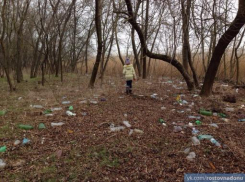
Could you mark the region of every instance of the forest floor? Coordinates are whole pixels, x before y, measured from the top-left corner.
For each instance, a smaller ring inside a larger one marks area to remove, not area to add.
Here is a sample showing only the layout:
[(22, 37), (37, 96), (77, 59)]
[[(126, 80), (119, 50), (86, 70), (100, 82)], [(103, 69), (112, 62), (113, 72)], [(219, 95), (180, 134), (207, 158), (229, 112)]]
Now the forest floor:
[[(7, 164), (0, 169), (1, 182), (18, 181), (156, 181), (169, 182), (184, 181), (184, 173), (243, 173), (245, 169), (245, 122), (238, 122), (238, 119), (245, 118), (244, 106), (245, 98), (245, 90), (232, 88), (232, 86), (225, 83), (215, 83), (214, 95), (208, 98), (202, 98), (198, 96), (200, 89), (189, 93), (184, 82), (180, 80), (167, 78), (142, 80), (133, 83), (133, 95), (125, 95), (123, 81), (117, 78), (105, 78), (102, 88), (99, 81), (93, 90), (87, 88), (89, 77), (71, 75), (62, 83), (56, 78), (50, 77), (43, 87), (37, 83), (39, 79), (29, 79), (25, 82), (17, 85), (17, 91), (9, 94), (7, 83), (1, 78), (0, 83), (0, 110), (8, 111), (0, 119), (0, 147), (7, 146), (6, 152), (0, 152), (0, 162)], [(200, 132), (196, 135), (207, 134), (212, 135), (222, 146), (218, 147), (206, 139), (200, 140), (200, 145), (193, 145), (191, 140), (193, 136), (191, 124)], [(219, 116), (204, 116), (199, 113), (200, 109), (226, 114), (226, 120)], [(236, 103), (223, 102), (223, 96), (233, 93), (236, 97)], [(183, 151), (188, 148), (197, 155), (192, 161), (187, 159), (188, 154)], [(19, 128), (20, 124), (32, 125), (35, 129), (27, 130)], [(68, 116), (66, 112), (70, 106), (74, 106), (72, 112), (77, 116)], [(43, 112), (53, 108), (62, 108), (46, 115)], [(196, 119), (188, 116), (200, 116), (201, 125), (196, 125)], [(51, 123), (64, 122), (63, 126), (51, 126)], [(37, 128), (40, 123), (46, 125), (45, 129)], [(26, 144), (21, 143), (24, 138), (31, 140)], [(126, 126), (122, 121), (128, 121), (131, 127)], [(181, 131), (175, 131), (176, 126), (180, 126)], [(15, 140), (20, 140), (20, 144), (14, 145)], [(63, 101), (70, 101), (70, 104), (62, 104)], [(165, 125), (161, 124), (160, 119), (165, 120)], [(213, 127), (210, 123), (216, 123), (218, 127)], [(235, 109), (227, 112), (226, 107)], [(44, 108), (37, 108), (33, 105), (40, 105)], [(177, 103), (178, 94), (181, 99)], [(121, 131), (111, 131), (117, 129)]]

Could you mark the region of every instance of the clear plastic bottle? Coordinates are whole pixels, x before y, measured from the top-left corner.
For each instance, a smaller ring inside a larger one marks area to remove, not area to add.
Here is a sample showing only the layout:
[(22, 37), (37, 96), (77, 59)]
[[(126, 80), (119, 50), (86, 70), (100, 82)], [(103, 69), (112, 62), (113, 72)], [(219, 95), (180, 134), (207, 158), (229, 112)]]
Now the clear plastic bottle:
[(218, 141), (213, 138), (210, 139), (211, 143), (215, 144), (217, 147), (221, 147), (221, 145)]
[(195, 152), (190, 152), (188, 156), (187, 157), (186, 156), (187, 160), (192, 161), (194, 160), (196, 156)]
[(193, 144), (196, 145), (200, 145), (200, 142), (196, 136), (193, 136), (191, 139)]
[(192, 133), (193, 135), (197, 135), (199, 132), (200, 131), (195, 128), (192, 128)]

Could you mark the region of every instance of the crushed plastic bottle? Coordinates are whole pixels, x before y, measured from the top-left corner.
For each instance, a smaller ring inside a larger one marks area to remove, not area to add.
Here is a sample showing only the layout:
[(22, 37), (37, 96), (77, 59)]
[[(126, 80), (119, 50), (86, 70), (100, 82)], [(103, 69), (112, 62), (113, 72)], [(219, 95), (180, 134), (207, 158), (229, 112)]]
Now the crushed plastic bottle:
[(163, 106), (162, 105), (161, 110), (165, 110), (167, 108)]
[(161, 117), (159, 120), (160, 123), (166, 123)]
[(192, 128), (192, 133), (193, 135), (197, 135), (200, 131), (195, 128)]
[(188, 156), (185, 158), (190, 161), (194, 161), (194, 160), (196, 156), (195, 152), (190, 152)]
[(126, 127), (122, 126), (115, 127), (114, 124), (111, 124), (110, 127), (110, 131), (114, 132), (124, 130), (125, 128)]
[(21, 142), (20, 140), (15, 140), (14, 145), (15, 146), (19, 145)]
[(45, 114), (45, 116), (49, 117), (54, 116), (51, 112), (50, 114)]
[(57, 126), (61, 126), (65, 124), (66, 123), (60, 122), (57, 123), (51, 122), (51, 125), (52, 127)]
[(30, 140), (26, 138), (24, 138), (22, 142), (23, 145), (29, 144), (30, 142)]
[(201, 140), (205, 139), (209, 140), (214, 137), (211, 135), (198, 135), (198, 139)]
[(33, 129), (34, 127), (30, 125), (25, 125), (22, 124), (18, 125), (19, 128), (27, 130)]
[(99, 103), (96, 101), (92, 101), (94, 100), (90, 101), (91, 104), (95, 104), (95, 105)]
[(133, 134), (134, 130), (132, 129), (130, 129), (129, 136), (131, 136)]
[(237, 121), (241, 122), (245, 122), (245, 119), (240, 119)]
[(224, 118), (228, 117), (225, 115), (227, 114), (222, 113), (218, 113), (219, 117)]
[(64, 104), (70, 104), (72, 102), (70, 101), (62, 101), (62, 104), (66, 105)]
[(134, 129), (134, 132), (142, 134), (144, 133), (142, 130), (138, 129)]
[(6, 165), (6, 164), (1, 158), (0, 160), (0, 169), (4, 169)]
[(221, 147), (221, 145), (218, 141), (213, 138), (210, 139), (211, 143), (215, 144), (217, 147)]
[(63, 109), (60, 107), (56, 107), (58, 108), (51, 108), (51, 111), (58, 111)]
[(219, 128), (217, 124), (215, 123), (211, 123), (210, 126), (217, 128)]
[(71, 112), (72, 111), (66, 111), (66, 114), (69, 116), (76, 116), (76, 114)]
[(234, 112), (235, 109), (230, 107), (226, 107), (225, 110), (228, 112)]
[(128, 122), (130, 121), (123, 121), (123, 123), (126, 127), (130, 128), (131, 126), (132, 125)]
[(199, 116), (188, 116), (189, 119), (197, 119), (197, 120), (202, 118)]
[(6, 152), (7, 147), (6, 146), (2, 146), (1, 148), (0, 146), (0, 152), (2, 153)]
[(52, 110), (50, 109), (46, 110), (45, 109), (44, 114), (51, 114), (52, 112)]
[(182, 131), (182, 127), (180, 126), (174, 126), (174, 127), (173, 131), (177, 133), (177, 132), (181, 132)]
[(200, 145), (200, 142), (196, 136), (195, 136), (191, 137), (191, 138), (193, 145)]
[(42, 109), (44, 107), (41, 105), (30, 105), (30, 107), (35, 108)]
[(38, 126), (39, 129), (45, 129), (46, 128), (44, 124), (45, 123), (40, 123)]
[(198, 125), (201, 125), (203, 123), (199, 120), (197, 120), (194, 122)]
[(190, 152), (190, 148), (189, 147), (187, 148), (183, 151), (185, 154), (189, 154)]
[(82, 114), (81, 112), (82, 116), (86, 116), (87, 114), (87, 112), (82, 112)]
[(87, 100), (83, 100), (83, 101), (78, 102), (81, 104), (87, 104), (89, 102)]
[(229, 122), (230, 120), (226, 118), (222, 118), (220, 119), (226, 122)]
[(73, 106), (69, 106), (69, 108), (67, 108), (71, 111), (74, 110)]

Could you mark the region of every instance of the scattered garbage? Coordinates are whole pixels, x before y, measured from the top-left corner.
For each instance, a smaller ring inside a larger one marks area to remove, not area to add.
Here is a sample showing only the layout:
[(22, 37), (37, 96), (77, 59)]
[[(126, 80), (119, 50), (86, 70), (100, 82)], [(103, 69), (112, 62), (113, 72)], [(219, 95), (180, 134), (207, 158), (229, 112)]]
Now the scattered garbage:
[(14, 145), (15, 146), (19, 145), (21, 142), (20, 140), (15, 140)]
[(57, 123), (51, 122), (51, 125), (52, 127), (57, 126), (61, 126), (65, 124), (66, 123), (60, 122)]
[(40, 123), (38, 126), (39, 129), (45, 129), (46, 128), (44, 124), (45, 123)]
[(21, 100), (22, 98), (23, 97), (19, 97), (18, 100)]
[(245, 122), (245, 119), (240, 119), (237, 121), (241, 122)]
[(163, 126), (167, 126), (166, 123), (162, 123)]
[(194, 124), (190, 122), (189, 121), (188, 126), (192, 127), (193, 125)]
[(177, 95), (176, 100), (178, 103), (182, 103), (181, 95)]
[(106, 98), (101, 98), (100, 101), (106, 101)]
[(88, 103), (87, 100), (83, 100), (83, 101), (78, 102), (81, 104), (87, 104)]
[(155, 93), (151, 95), (151, 98), (156, 99), (157, 99), (157, 95), (159, 95)]
[(4, 169), (6, 165), (6, 164), (1, 158), (0, 160), (0, 169)]
[(134, 132), (142, 134), (144, 133), (142, 130), (138, 129), (134, 129)]
[(30, 105), (30, 107), (35, 108), (42, 109), (44, 107), (41, 105)]
[(209, 140), (214, 137), (211, 135), (198, 135), (198, 139), (201, 140), (205, 139)]
[(194, 161), (194, 160), (196, 156), (195, 152), (190, 152), (188, 156), (185, 158), (190, 161)]
[(6, 114), (6, 111), (5, 110), (1, 110), (0, 112), (0, 116), (2, 116)]
[(161, 117), (159, 120), (160, 123), (166, 123)]
[(211, 123), (210, 126), (217, 128), (219, 128), (217, 124), (215, 123)]
[(58, 111), (63, 109), (60, 107), (56, 107), (58, 108), (51, 108), (51, 111)]
[(189, 103), (185, 100), (182, 100), (182, 104), (187, 104)]
[(229, 122), (230, 120), (226, 118), (222, 118), (220, 119), (226, 122)]
[(66, 111), (66, 114), (69, 116), (76, 116), (76, 114), (71, 112), (72, 111)]
[(162, 105), (161, 110), (165, 110), (167, 108), (163, 106)]
[(132, 135), (134, 130), (132, 129), (130, 129), (129, 136), (131, 136)]
[(45, 109), (44, 114), (48, 114), (52, 113), (52, 110), (50, 109), (47, 110), (46, 111)]
[(234, 112), (235, 109), (230, 107), (226, 107), (225, 110), (228, 112)]
[(200, 109), (200, 114), (208, 116), (212, 116), (213, 115), (211, 111), (201, 110)]
[(225, 115), (227, 114), (222, 113), (218, 113), (219, 117), (224, 118), (228, 117)]
[(66, 131), (70, 134), (74, 133), (74, 131), (69, 129)]
[(29, 130), (35, 128), (33, 127), (34, 126), (21, 124), (17, 126), (21, 129)]
[(180, 126), (174, 126), (174, 130), (173, 131), (177, 133), (178, 132), (182, 131), (182, 127)]
[(128, 115), (125, 113), (124, 116), (126, 119)]
[(45, 138), (44, 136), (41, 141), (41, 144), (44, 144)]
[(201, 117), (199, 116), (188, 116), (189, 119), (201, 119)]
[(132, 125), (128, 122), (130, 121), (123, 121), (123, 123), (126, 127), (130, 128), (131, 126)]
[(187, 148), (183, 151), (185, 154), (189, 154), (190, 152), (190, 148), (189, 147)]
[(67, 108), (71, 111), (74, 110), (73, 106), (69, 106), (69, 108)]
[(50, 114), (46, 114), (44, 115), (49, 117), (54, 115), (51, 113)]
[(201, 125), (203, 123), (199, 120), (197, 120), (194, 122), (198, 125)]
[(191, 137), (192, 143), (195, 145), (200, 145), (200, 142), (196, 136), (192, 136), (194, 137)]
[(95, 104), (95, 105), (99, 103), (96, 101), (92, 101), (94, 100), (90, 101), (91, 104)]
[(211, 143), (215, 144), (217, 147), (221, 147), (221, 145), (218, 141), (213, 138), (210, 139)]
[(6, 146), (2, 146), (1, 148), (0, 146), (0, 152), (2, 152), (2, 153), (6, 152), (7, 147)]
[(110, 127), (110, 131), (112, 131), (112, 132), (124, 130), (125, 128), (126, 127), (122, 126), (115, 127), (114, 124), (111, 124)]
[(87, 114), (87, 112), (82, 112), (82, 114), (81, 112), (82, 116), (86, 116)]
[(192, 128), (192, 133), (193, 135), (197, 135), (200, 131), (195, 128)]
[(70, 104), (72, 102), (70, 101), (62, 101), (62, 104), (66, 105), (64, 104)]
[(29, 144), (30, 142), (30, 140), (26, 138), (24, 138), (22, 142), (23, 145)]

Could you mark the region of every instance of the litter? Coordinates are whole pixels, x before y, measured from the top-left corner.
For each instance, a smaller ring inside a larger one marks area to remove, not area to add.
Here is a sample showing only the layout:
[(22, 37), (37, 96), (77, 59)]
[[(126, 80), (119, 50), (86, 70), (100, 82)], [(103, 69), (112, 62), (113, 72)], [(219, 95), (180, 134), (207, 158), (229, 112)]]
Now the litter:
[(25, 125), (22, 124), (18, 125), (19, 128), (27, 130), (33, 129), (34, 127), (30, 125)]
[(6, 164), (1, 158), (0, 160), (0, 169), (4, 169), (6, 165)]
[(123, 123), (126, 127), (130, 128), (131, 126), (132, 125), (128, 122), (130, 121), (123, 121)]
[(26, 138), (24, 138), (22, 142), (23, 145), (31, 143), (30, 142), (30, 140)]
[(2, 146), (1, 148), (0, 146), (0, 152), (4, 153), (6, 151), (7, 147), (6, 146)]
[(233, 108), (227, 107), (224, 109), (228, 112), (234, 112), (235, 109)]
[(62, 101), (62, 104), (66, 105), (64, 104), (70, 104), (72, 102), (68, 101)]
[(194, 160), (196, 156), (195, 152), (190, 152), (188, 156), (185, 158), (190, 161), (194, 161)]
[(96, 101), (90, 101), (91, 104), (98, 104), (98, 102)]
[(63, 109), (60, 107), (56, 108), (51, 108), (51, 111), (58, 111)]
[(69, 116), (76, 116), (76, 114), (71, 112), (72, 111), (66, 111), (66, 114)]
[(35, 108), (37, 108), (40, 109), (44, 107), (41, 105), (30, 105), (30, 107)]
[(20, 144), (22, 142), (20, 140), (16, 140), (14, 143), (14, 146), (16, 146)]
[(110, 131), (115, 132), (116, 131), (120, 131), (125, 129), (125, 127), (123, 126), (114, 127), (114, 124), (111, 124), (110, 127)]
[(189, 154), (190, 152), (190, 148), (186, 148), (183, 152), (186, 154)]
[(207, 139), (209, 140), (214, 137), (211, 135), (198, 135), (198, 139), (200, 140)]
[(142, 134), (144, 133), (142, 130), (138, 129), (134, 129), (134, 132)]
[(54, 126), (52, 127), (57, 126), (61, 126), (65, 124), (66, 123), (60, 122), (57, 123), (51, 122), (51, 126)]
[(213, 123), (211, 123), (210, 126), (217, 128), (219, 128), (217, 124)]
[(200, 142), (196, 136), (193, 136), (191, 139), (193, 144), (196, 145), (200, 145)]
[(44, 124), (45, 123), (40, 123), (38, 126), (39, 129), (45, 129), (46, 128)]

